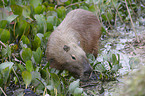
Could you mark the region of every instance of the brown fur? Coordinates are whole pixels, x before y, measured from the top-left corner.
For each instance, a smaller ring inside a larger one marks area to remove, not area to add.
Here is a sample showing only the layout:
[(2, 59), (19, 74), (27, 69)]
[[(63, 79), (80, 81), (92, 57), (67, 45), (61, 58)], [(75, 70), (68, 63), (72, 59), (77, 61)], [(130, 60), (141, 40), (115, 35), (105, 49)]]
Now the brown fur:
[(92, 13), (88, 11), (81, 9), (77, 9), (68, 13), (64, 20), (62, 22), (54, 31), (50, 36), (48, 40), (46, 52), (47, 58), (49, 62), (50, 60), (50, 67), (52, 67), (61, 70), (67, 70), (71, 72), (75, 77), (79, 78), (83, 76), (85, 72), (89, 72), (93, 70), (92, 69), (87, 59), (86, 54), (87, 53), (93, 53), (97, 58), (98, 43), (101, 33), (101, 25), (98, 20), (96, 16)]

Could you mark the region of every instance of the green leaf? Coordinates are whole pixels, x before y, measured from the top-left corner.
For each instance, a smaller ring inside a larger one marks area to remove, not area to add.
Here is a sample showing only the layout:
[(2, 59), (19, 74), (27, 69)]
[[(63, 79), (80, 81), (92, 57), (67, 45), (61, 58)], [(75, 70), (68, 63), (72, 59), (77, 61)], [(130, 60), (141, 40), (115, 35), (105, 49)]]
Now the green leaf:
[(33, 51), (33, 56), (36, 63), (39, 64), (41, 63), (42, 55), (42, 51), (40, 47), (38, 47), (36, 51), (37, 52)]
[(69, 86), (69, 91), (70, 93), (74, 93), (75, 89), (79, 87), (79, 82), (80, 80), (78, 78), (77, 80), (72, 82)]
[(7, 52), (6, 48), (3, 48), (2, 51), (2, 55), (3, 57), (7, 57)]
[(42, 41), (43, 41), (42, 38), (45, 36), (41, 33), (37, 33), (37, 35), (40, 39)]
[(23, 71), (22, 73), (22, 77), (24, 81), (24, 82), (26, 85), (27, 86), (31, 83), (32, 77), (31, 73), (27, 71)]
[(32, 49), (35, 50), (39, 47), (40, 47), (41, 43), (41, 42), (40, 38), (36, 35), (35, 34), (34, 40), (32, 42)]
[(105, 64), (98, 64), (95, 69), (97, 71), (101, 72), (105, 72), (107, 70), (104, 65)]
[(6, 28), (7, 22), (7, 20), (1, 20), (0, 23), (0, 28)]
[(2, 87), (4, 83), (3, 82), (4, 80), (2, 79), (4, 79), (2, 74), (0, 74), (0, 87)]
[(107, 12), (107, 16), (110, 22), (113, 18), (113, 16), (111, 12), (109, 12), (111, 11)]
[(31, 11), (29, 6), (23, 6), (23, 12), (22, 13), (25, 18), (30, 18)]
[(42, 0), (30, 0), (30, 4), (34, 6), (35, 9), (37, 6), (42, 4)]
[(15, 15), (13, 14), (9, 16), (5, 19), (9, 22), (7, 23), (10, 23), (18, 17), (18, 15)]
[(72, 1), (68, 0), (67, 1), (63, 3), (66, 5), (70, 5), (72, 3), (70, 2)]
[(101, 27), (101, 34), (105, 34), (104, 35), (107, 33), (104, 27)]
[(7, 67), (1, 71), (1, 73), (3, 76), (3, 83), (6, 84), (9, 77), (10, 70), (9, 67)]
[(53, 24), (51, 23), (47, 23), (47, 31), (52, 31), (53, 29)]
[(48, 16), (47, 19), (47, 23), (49, 23), (53, 25), (54, 25), (55, 21), (54, 23), (54, 16)]
[(8, 45), (7, 43), (6, 48), (8, 56), (9, 58), (11, 55), (11, 49)]
[(16, 76), (14, 77), (15, 85), (18, 81), (18, 78)]
[(89, 7), (89, 11), (94, 12), (96, 12), (97, 7), (96, 9), (95, 7), (97, 6), (92, 5), (90, 6)]
[(22, 15), (22, 11), (23, 11), (22, 7), (18, 5), (11, 5), (12, 12), (16, 15), (17, 15), (21, 16)]
[(56, 10), (58, 18), (64, 19), (63, 18), (65, 17), (66, 13), (66, 8), (62, 6), (56, 9)]
[(10, 1), (10, 5), (15, 5), (16, 3), (16, 1), (14, 0), (8, 0)]
[(112, 54), (112, 59), (113, 65), (116, 65), (117, 61), (117, 59), (115, 54)]
[(18, 67), (19, 67), (21, 72), (23, 72), (25, 69), (23, 65), (19, 64), (18, 63)]
[(51, 77), (51, 81), (53, 86), (56, 88), (58, 88), (60, 85), (60, 80), (58, 76), (59, 75), (53, 74), (55, 73), (50, 73)]
[(117, 54), (118, 58), (117, 64), (120, 64), (120, 56), (121, 55)]
[(76, 88), (74, 91), (74, 96), (83, 96), (81, 95), (83, 92), (83, 88)]
[(32, 76), (32, 85), (36, 87), (37, 87), (39, 83), (38, 78), (40, 81), (41, 76), (39, 72), (33, 71), (31, 72)]
[(22, 42), (25, 44), (29, 44), (30, 42), (28, 38), (24, 35), (22, 37)]
[(42, 6), (40, 6), (40, 5), (36, 7), (34, 11), (36, 15), (37, 14), (42, 14), (43, 13)]
[(30, 48), (23, 48), (22, 55), (23, 60), (26, 62), (29, 60), (31, 60), (32, 54), (32, 52)]
[[(1, 64), (0, 65), (0, 73), (3, 75), (0, 75), (4, 78), (2, 80), (0, 77), (1, 80), (0, 81), (3, 81), (3, 84), (6, 84), (9, 77), (10, 72), (12, 67), (14, 63), (12, 62), (5, 62)], [(0, 85), (2, 85), (1, 83)]]
[(37, 14), (43, 14), (43, 13), (46, 9), (44, 5), (40, 5), (36, 7), (34, 11), (36, 15)]
[(49, 40), (48, 39), (48, 38), (51, 34), (53, 32), (46, 32), (44, 35), (43, 39)]
[(28, 31), (30, 27), (30, 26), (26, 20), (20, 20), (17, 25), (16, 28), (16, 35), (21, 36), (24, 34), (28, 34), (29, 31)]
[(11, 69), (14, 63), (12, 62), (5, 62), (1, 64), (0, 65), (0, 71), (8, 67), (10, 68), (8, 69)]
[(26, 63), (26, 67), (27, 71), (32, 72), (33, 70), (33, 66), (31, 61), (29, 59)]
[(107, 21), (107, 19), (105, 15), (103, 13), (101, 16), (104, 21)]
[(2, 30), (0, 30), (1, 31), (3, 32), (0, 32), (1, 34), (1, 38), (0, 38), (2, 42), (6, 43), (10, 38), (10, 32), (8, 30), (4, 29)]
[(11, 55), (11, 49), (7, 44), (5, 49), (4, 47), (2, 50), (2, 56), (6, 57), (10, 57)]
[(108, 61), (110, 67), (112, 70), (112, 66), (110, 62)]
[(40, 14), (41, 15), (35, 15), (34, 18), (36, 19), (38, 26), (37, 25), (38, 31), (38, 32), (43, 33), (45, 33), (47, 29), (47, 25), (44, 15)]

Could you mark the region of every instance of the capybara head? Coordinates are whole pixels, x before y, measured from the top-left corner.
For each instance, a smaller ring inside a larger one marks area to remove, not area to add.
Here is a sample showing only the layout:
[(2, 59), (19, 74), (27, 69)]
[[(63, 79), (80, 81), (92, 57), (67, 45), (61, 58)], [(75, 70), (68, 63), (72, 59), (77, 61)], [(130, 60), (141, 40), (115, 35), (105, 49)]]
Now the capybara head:
[[(67, 45), (63, 45), (60, 50), (60, 47), (58, 50), (58, 47), (56, 52), (58, 53), (55, 53), (51, 51), (47, 50), (48, 54), (47, 55), (49, 59), (50, 63), (50, 67), (51, 67), (61, 70), (67, 70), (71, 73), (72, 73), (73, 76), (77, 78), (80, 78), (85, 75), (90, 73), (92, 71), (92, 67), (90, 65), (86, 56), (86, 54), (81, 47), (80, 48), (77, 44), (73, 43), (71, 43)], [(53, 51), (55, 50), (54, 48)]]

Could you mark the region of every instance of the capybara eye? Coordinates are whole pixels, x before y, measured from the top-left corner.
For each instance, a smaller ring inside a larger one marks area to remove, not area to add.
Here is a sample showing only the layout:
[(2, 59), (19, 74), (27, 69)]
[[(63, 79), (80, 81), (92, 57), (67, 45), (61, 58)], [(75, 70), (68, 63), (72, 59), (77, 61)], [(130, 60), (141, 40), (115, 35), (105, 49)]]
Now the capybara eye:
[(75, 60), (76, 60), (76, 59), (75, 55), (71, 55), (72, 59)]

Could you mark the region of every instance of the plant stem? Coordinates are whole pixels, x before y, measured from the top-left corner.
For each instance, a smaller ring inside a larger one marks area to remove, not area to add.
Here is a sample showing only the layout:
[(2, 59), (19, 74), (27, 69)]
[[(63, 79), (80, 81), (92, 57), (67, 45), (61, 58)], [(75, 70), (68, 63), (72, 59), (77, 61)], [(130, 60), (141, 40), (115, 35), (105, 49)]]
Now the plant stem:
[(121, 23), (123, 23), (122, 19), (119, 13), (117, 8), (116, 8), (114, 3), (113, 0), (112, 1), (112, 2), (114, 6), (114, 7), (116, 10), (120, 19)]
[(5, 96), (7, 96), (3, 89), (0, 87), (1, 90), (4, 95)]
[(127, 5), (127, 1), (125, 0), (126, 7), (129, 14), (129, 15), (133, 29), (134, 30), (137, 42), (139, 43), (139, 39), (137, 35), (137, 33), (134, 26), (131, 15), (129, 9)]
[(46, 90), (46, 86), (43, 93), (43, 96), (45, 96)]
[(20, 81), (19, 78), (14, 69), (12, 65), (12, 69), (18, 80), (20, 85), (19, 87), (21, 87)]
[(6, 48), (6, 46), (1, 40), (0, 43), (2, 45)]

